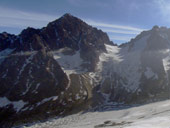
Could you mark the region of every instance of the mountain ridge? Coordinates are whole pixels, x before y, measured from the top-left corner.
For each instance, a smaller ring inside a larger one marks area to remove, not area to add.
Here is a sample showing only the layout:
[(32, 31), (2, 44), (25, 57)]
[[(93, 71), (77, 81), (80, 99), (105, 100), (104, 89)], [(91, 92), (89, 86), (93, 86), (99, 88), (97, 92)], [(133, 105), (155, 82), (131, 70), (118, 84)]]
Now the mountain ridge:
[[(85, 104), (91, 96), (92, 86), (88, 74), (80, 75), (82, 74), (65, 74), (68, 72), (75, 72), (73, 73), (88, 71), (94, 71), (98, 60), (99, 54), (106, 51), (104, 43), (112, 44), (107, 35), (107, 34), (88, 25), (79, 19), (67, 14), (66, 15), (53, 22), (50, 23), (45, 27), (41, 29), (28, 28), (24, 30), (17, 36), (6, 33), (1, 34), (0, 39), (1, 40), (0, 45), (0, 82), (1, 80), (0, 100), (4, 103), (0, 105), (0, 115), (4, 118), (0, 118), (1, 125), (5, 125), (11, 122), (17, 124), (18, 121), (23, 122), (40, 118), (43, 119), (53, 115), (62, 115), (67, 113), (81, 104)], [(64, 60), (65, 65), (60, 65), (61, 56), (69, 58)], [(69, 65), (71, 57), (75, 58), (71, 65)], [(79, 63), (76, 64), (77, 59), (80, 59)], [(60, 52), (61, 48), (64, 51)], [(67, 20), (71, 18), (73, 20)]]
[(170, 98), (169, 69), (170, 71), (170, 30), (164, 27), (159, 28), (157, 25), (151, 30), (143, 32), (134, 39), (127, 43), (119, 46), (110, 41), (106, 33), (90, 26), (83, 21), (69, 14), (65, 14), (64, 16), (50, 23), (45, 27), (41, 29), (28, 28), (24, 30), (17, 36), (5, 33), (0, 34), (0, 89), (0, 101), (4, 101), (0, 106), (0, 118), (0, 124), (4, 125), (4, 127), (10, 123), (18, 124), (38, 120), (45, 119), (52, 116), (62, 116), (77, 111), (85, 110), (92, 108), (100, 107), (104, 104), (118, 103), (123, 104), (146, 103)]

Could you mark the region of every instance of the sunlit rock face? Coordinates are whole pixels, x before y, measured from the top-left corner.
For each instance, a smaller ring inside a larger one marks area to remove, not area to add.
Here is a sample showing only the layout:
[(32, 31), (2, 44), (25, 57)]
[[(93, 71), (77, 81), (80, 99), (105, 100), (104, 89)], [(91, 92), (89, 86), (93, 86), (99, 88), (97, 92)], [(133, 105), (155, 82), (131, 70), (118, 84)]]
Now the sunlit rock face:
[(157, 25), (151, 30), (143, 32), (129, 42), (120, 46), (115, 45), (109, 39), (107, 34), (87, 24), (81, 20), (69, 14), (65, 14), (64, 16), (50, 23), (45, 27), (41, 29), (28, 28), (24, 30), (18, 36), (5, 33), (0, 34), (0, 120), (1, 124), (5, 126), (10, 124), (9, 122), (16, 124), (44, 119), (54, 116), (66, 115), (75, 112), (88, 109), (92, 107), (96, 109), (104, 104), (117, 103), (125, 104), (130, 103), (143, 103), (170, 98), (169, 97), (170, 91), (169, 79), (170, 59), (170, 30), (164, 27), (159, 28)]

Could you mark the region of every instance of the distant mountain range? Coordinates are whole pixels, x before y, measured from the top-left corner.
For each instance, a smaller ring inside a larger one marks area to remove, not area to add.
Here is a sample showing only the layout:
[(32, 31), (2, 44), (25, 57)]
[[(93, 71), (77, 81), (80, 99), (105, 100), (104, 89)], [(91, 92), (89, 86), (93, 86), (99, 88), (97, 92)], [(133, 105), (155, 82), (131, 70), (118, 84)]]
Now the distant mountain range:
[(4, 32), (0, 34), (0, 124), (5, 127), (44, 119), (55, 116), (61, 116), (84, 110), (101, 106), (105, 104), (114, 103), (123, 104), (146, 103), (170, 98), (170, 85), (169, 81), (170, 77), (170, 29), (163, 27), (154, 26), (151, 30), (143, 32), (129, 42), (118, 46), (111, 41), (109, 39), (106, 33), (91, 26), (90, 26), (81, 20), (69, 14), (65, 14), (64, 16), (50, 23), (45, 27), (41, 29), (28, 28), (24, 30), (18, 35), (12, 35)]

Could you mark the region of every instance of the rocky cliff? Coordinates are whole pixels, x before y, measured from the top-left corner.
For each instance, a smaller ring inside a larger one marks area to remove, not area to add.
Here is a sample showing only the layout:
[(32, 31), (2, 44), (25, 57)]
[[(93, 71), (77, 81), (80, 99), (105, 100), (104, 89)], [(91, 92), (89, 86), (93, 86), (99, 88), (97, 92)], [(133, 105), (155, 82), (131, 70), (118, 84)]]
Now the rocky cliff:
[(112, 44), (107, 35), (107, 34), (99, 30), (88, 25), (81, 20), (69, 14), (65, 14), (64, 16), (50, 23), (45, 27), (41, 29), (28, 28), (22, 31), (20, 35), (13, 35), (3, 32), (5, 33), (0, 34), (0, 100), (0, 121), (4, 124), (11, 121), (16, 123), (21, 120), (25, 122), (29, 120), (40, 119), (44, 119), (53, 115), (62, 115), (81, 105), (86, 103), (92, 97), (93, 83), (91, 77), (87, 74), (96, 71), (96, 66), (99, 59), (99, 55), (104, 52), (108, 52), (106, 50), (105, 44)]

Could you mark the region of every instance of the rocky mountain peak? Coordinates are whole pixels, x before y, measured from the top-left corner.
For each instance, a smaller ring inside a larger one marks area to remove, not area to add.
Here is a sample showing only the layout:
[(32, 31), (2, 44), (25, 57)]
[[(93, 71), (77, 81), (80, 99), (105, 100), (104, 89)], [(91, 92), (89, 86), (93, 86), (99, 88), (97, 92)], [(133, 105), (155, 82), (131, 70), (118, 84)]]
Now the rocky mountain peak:
[(168, 49), (170, 46), (170, 30), (168, 28), (164, 27), (162, 27), (154, 26), (152, 29), (152, 31), (151, 29), (149, 35), (151, 36), (149, 37), (147, 43), (148, 41), (147, 49), (150, 50), (154, 51), (155, 50), (161, 50)]
[(142, 32), (133, 39), (127, 43), (125, 44), (120, 45), (120, 47), (124, 47), (128, 46), (129, 47), (129, 51), (133, 50), (135, 47), (139, 47), (136, 49), (141, 50), (141, 49), (149, 51), (162, 50), (166, 49), (170, 47), (170, 29), (169, 29), (166, 27), (160, 27), (156, 25), (150, 30), (144, 31)]
[(154, 27), (150, 30), (153, 31), (160, 31), (160, 32), (164, 31), (168, 31), (168, 28), (165, 26), (161, 26), (159, 27), (158, 25), (154, 25), (156, 26), (152, 26)]
[(153, 26), (154, 27), (150, 30), (159, 30), (159, 27), (160, 26), (157, 25)]
[(21, 32), (21, 34), (20, 35), (24, 37), (28, 36), (29, 37), (36, 33), (39, 33), (41, 31), (39, 29), (31, 28), (33, 27), (29, 27), (25, 29)]
[(59, 25), (63, 27), (67, 30), (68, 28), (72, 26), (77, 25), (77, 29), (78, 27), (78, 26), (82, 25), (83, 27), (83, 25), (87, 27), (87, 26), (90, 27), (90, 26), (85, 23), (85, 22), (78, 18), (68, 13), (65, 14), (61, 17), (60, 18), (55, 20), (55, 21), (50, 22), (47, 26), (48, 27), (53, 26), (54, 27)]
[[(74, 16), (69, 13), (64, 14), (61, 18), (62, 19), (76, 19), (74, 18), (78, 19), (78, 18)], [(80, 20), (80, 19), (79, 18), (79, 20)]]
[(1, 121), (9, 121), (9, 117), (12, 120), (21, 120), (25, 116), (31, 117), (32, 116), (40, 116), (46, 113), (49, 115), (61, 115), (66, 112), (73, 109), (78, 105), (85, 104), (92, 96), (92, 90), (95, 85), (93, 85), (93, 78), (90, 77), (89, 73), (96, 71), (98, 63), (99, 63), (101, 54), (107, 54), (106, 45), (113, 45), (106, 33), (85, 23), (84, 21), (69, 14), (67, 14), (54, 21), (49, 23), (46, 27), (39, 29), (29, 27), (25, 29), (18, 35), (13, 35), (6, 33), (0, 34), (0, 103), (0, 117), (5, 117), (4, 119), (0, 118), (0, 127), (1, 125)]

